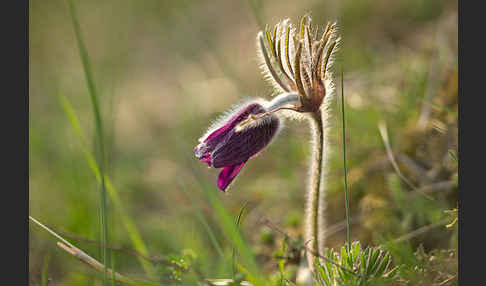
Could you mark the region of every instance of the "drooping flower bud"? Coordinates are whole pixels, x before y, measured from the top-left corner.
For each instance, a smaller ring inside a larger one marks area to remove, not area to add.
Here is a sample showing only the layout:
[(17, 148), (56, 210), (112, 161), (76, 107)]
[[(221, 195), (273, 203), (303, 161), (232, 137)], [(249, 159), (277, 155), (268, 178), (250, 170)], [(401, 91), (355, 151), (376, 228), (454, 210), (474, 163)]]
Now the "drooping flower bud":
[[(226, 116), (214, 124), (203, 137), (199, 139), (200, 144), (197, 145), (194, 150), (195, 156), (201, 161), (208, 163), (209, 166), (216, 168), (223, 168), (219, 175), (217, 183), (219, 188), (224, 192), (248, 160), (254, 157), (266, 147), (272, 140), (278, 132), (281, 126), (280, 118), (273, 114), (268, 114), (261, 118), (248, 121), (251, 115), (263, 114), (268, 111), (263, 104), (253, 101), (236, 108)], [(242, 126), (239, 124), (243, 122), (250, 122)]]

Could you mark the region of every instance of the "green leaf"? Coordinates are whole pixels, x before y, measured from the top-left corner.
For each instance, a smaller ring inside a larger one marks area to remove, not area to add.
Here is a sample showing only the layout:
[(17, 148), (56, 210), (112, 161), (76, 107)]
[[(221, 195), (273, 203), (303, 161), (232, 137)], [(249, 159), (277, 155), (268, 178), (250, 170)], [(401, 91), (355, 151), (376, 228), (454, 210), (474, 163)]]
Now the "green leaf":
[(377, 270), (380, 266), (383, 261), (383, 258), (384, 252), (380, 250), (377, 250), (378, 255), (371, 269), (371, 274), (376, 276)]
[(396, 266), (389, 271), (383, 275), (384, 277), (389, 278), (394, 278), (395, 276), (398, 272), (399, 266)]
[(352, 252), (353, 262), (356, 261), (361, 250), (361, 246), (359, 241), (357, 241), (353, 243), (352, 248)]
[(382, 276), (386, 270), (387, 266), (388, 267), (390, 260), (390, 253), (386, 253), (383, 259), (381, 259), (381, 261), (375, 272), (375, 275), (380, 276)]
[(368, 248), (366, 248), (363, 255), (361, 257), (360, 272), (365, 275), (366, 275), (366, 270), (369, 262), (370, 256), (370, 249)]
[(329, 271), (322, 266), (319, 262), (319, 259), (317, 258), (315, 258), (315, 262), (314, 263), (317, 268), (319, 271), (320, 277), (326, 286), (330, 286), (330, 278)]
[(375, 266), (376, 261), (380, 253), (381, 252), (377, 249), (371, 249), (369, 262), (367, 266), (366, 273), (367, 275), (371, 275), (372, 273), (372, 271)]
[(345, 246), (342, 246), (341, 249), (341, 263), (340, 263), (343, 267), (347, 267), (349, 263), (348, 263), (349, 261), (347, 251)]

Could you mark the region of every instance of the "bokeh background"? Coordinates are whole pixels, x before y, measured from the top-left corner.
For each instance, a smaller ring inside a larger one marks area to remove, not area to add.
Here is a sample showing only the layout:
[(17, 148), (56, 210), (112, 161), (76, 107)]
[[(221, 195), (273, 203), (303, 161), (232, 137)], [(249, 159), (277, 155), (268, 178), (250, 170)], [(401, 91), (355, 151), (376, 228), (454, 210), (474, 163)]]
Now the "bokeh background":
[[(266, 225), (265, 218), (299, 241), (302, 233), (305, 185), (310, 151), (307, 123), (288, 121), (279, 137), (259, 156), (249, 162), (226, 194), (216, 188), (217, 171), (195, 159), (192, 150), (211, 122), (236, 102), (249, 97), (270, 97), (273, 89), (264, 80), (258, 67), (255, 38), (261, 28), (288, 17), (296, 24), (305, 13), (311, 13), (314, 24), (324, 25), (329, 21), (338, 20), (343, 43), (334, 68), (338, 91), (333, 108), (331, 143), (332, 155), (327, 197), (328, 247), (339, 248), (346, 243), (341, 110), (341, 69), (344, 73), (348, 178), (350, 195), (351, 237), (365, 245), (382, 245), (392, 252), (394, 263), (408, 265), (418, 276), (402, 274), (410, 285), (437, 283), (450, 279), (445, 285), (457, 284), (457, 225), (445, 227), (456, 218), (453, 209), (457, 207), (457, 156), (458, 37), (457, 0), (270, 1), (187, 1), (132, 0), (74, 2), (91, 64), (103, 118), (107, 174), (119, 198), (119, 204), (110, 199), (108, 203), (109, 243), (114, 249), (109, 257), (117, 271), (132, 277), (156, 280), (166, 285), (194, 285), (203, 278), (231, 278), (232, 237), (228, 233), (221, 211), (235, 221), (246, 204), (239, 227), (265, 276), (271, 281), (279, 273), (274, 253), (282, 244), (282, 235)], [(100, 260), (100, 206), (99, 185), (85, 152), (97, 157), (95, 123), (88, 89), (67, 3), (59, 0), (46, 1), (30, 0), (29, 4), (30, 116), (29, 213), (94, 257)], [(36, 225), (31, 224), (29, 235), (29, 265), (31, 285), (101, 285), (100, 275), (56, 246), (56, 240)], [(167, 262), (183, 260), (191, 270), (185, 272), (167, 263), (151, 263), (125, 250), (137, 249), (133, 242), (134, 231), (126, 228), (127, 219), (134, 225), (148, 254)], [(288, 262), (286, 270), (290, 280), (294, 279), (300, 258), (297, 252)], [(385, 126), (389, 137), (382, 137), (378, 127)], [(224, 260), (214, 246), (213, 237), (221, 247)], [(392, 157), (387, 151), (384, 139), (388, 140)], [(73, 123), (74, 116), (79, 121), (79, 130)], [(391, 164), (393, 156), (399, 172)]]

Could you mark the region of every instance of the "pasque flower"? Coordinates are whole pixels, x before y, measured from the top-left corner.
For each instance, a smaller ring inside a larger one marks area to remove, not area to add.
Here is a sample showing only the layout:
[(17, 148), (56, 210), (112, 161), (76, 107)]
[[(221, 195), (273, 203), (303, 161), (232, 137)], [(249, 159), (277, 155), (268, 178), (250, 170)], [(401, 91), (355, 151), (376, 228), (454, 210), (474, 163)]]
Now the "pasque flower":
[(271, 101), (256, 99), (236, 107), (210, 127), (206, 134), (199, 139), (199, 143), (194, 150), (195, 155), (199, 160), (207, 163), (210, 167), (223, 168), (219, 175), (217, 183), (221, 190), (225, 191), (248, 160), (261, 152), (272, 140), (277, 134), (282, 124), (281, 119), (275, 113), (280, 110), (290, 110), (300, 113), (314, 113), (319, 110), (326, 94), (326, 86), (327, 72), (330, 62), (330, 58), (339, 40), (335, 36), (335, 24), (328, 24), (321, 38), (317, 40), (317, 31), (313, 37), (310, 16), (302, 18), (299, 34), (287, 19), (274, 26), (273, 30), (266, 29), (265, 32), (258, 32), (257, 43), (264, 73), (271, 80), (279, 95)]
[(248, 160), (256, 155), (271, 142), (280, 129), (281, 123), (279, 118), (273, 114), (252, 122), (243, 126), (239, 124), (248, 119), (251, 114), (264, 114), (267, 110), (264, 106), (266, 102), (261, 100), (254, 100), (237, 107), (210, 127), (204, 136), (199, 139), (199, 143), (194, 150), (195, 156), (201, 161), (208, 163), (209, 166), (217, 168), (223, 168), (219, 175), (217, 183), (221, 190), (225, 191)]
[[(312, 152), (306, 200), (304, 238), (309, 247), (306, 253), (307, 261), (311, 270), (315, 270), (314, 261), (325, 249), (326, 226), (324, 213), (326, 206), (325, 195), (328, 151), (327, 131), (330, 105), (334, 92), (334, 85), (330, 69), (340, 39), (337, 35), (336, 23), (328, 23), (320, 37), (317, 28), (313, 29), (310, 16), (306, 16), (302, 18), (298, 31), (286, 18), (271, 29), (267, 28), (257, 34), (257, 44), (262, 68), (265, 76), (273, 85), (278, 95), (269, 102), (260, 98), (237, 108), (226, 117), (219, 121), (200, 139), (200, 144), (194, 149), (196, 157), (214, 167), (223, 169), (218, 176), (218, 187), (224, 192), (248, 160), (256, 155), (268, 145), (278, 132), (281, 125), (281, 115), (307, 120), (310, 124), (312, 137)], [(276, 113), (280, 110), (287, 110), (286, 112)]]
[[(298, 30), (286, 19), (280, 22), (271, 29), (267, 28), (259, 32), (257, 38), (257, 45), (263, 71), (265, 76), (273, 85), (278, 95), (270, 101), (256, 99), (238, 107), (212, 126), (200, 140), (194, 151), (197, 158), (215, 168), (223, 168), (218, 177), (218, 187), (224, 192), (248, 160), (261, 152), (274, 138), (282, 125), (280, 115), (289, 116), (298, 119), (304, 119), (310, 123), (312, 139), (312, 152), (306, 200), (304, 238), (309, 247), (306, 253), (308, 264), (311, 270), (315, 270), (314, 261), (325, 249), (325, 217), (324, 213), (326, 205), (325, 196), (328, 150), (327, 131), (330, 105), (334, 92), (334, 85), (330, 69), (340, 39), (337, 35), (337, 23), (328, 23), (320, 37), (317, 28), (313, 29), (310, 16), (303, 16)], [(281, 110), (287, 110), (286, 112), (276, 113)]]
[[(341, 40), (337, 35), (337, 23), (328, 23), (320, 37), (318, 28), (313, 29), (310, 16), (306, 16), (302, 18), (298, 31), (287, 19), (280, 22), (271, 29), (267, 28), (263, 31), (259, 32), (257, 38), (258, 49), (262, 60), (262, 69), (278, 93), (293, 94), (297, 96), (299, 100), (284, 107), (277, 108), (271, 113), (281, 109), (289, 109), (295, 111), (286, 113), (296, 118), (308, 120), (311, 126), (312, 144), (312, 152), (306, 200), (304, 234), (304, 240), (308, 243), (307, 260), (310, 269), (315, 270), (314, 263), (316, 258), (323, 254), (325, 250), (325, 233), (326, 229), (325, 216), (326, 201), (325, 200), (327, 164), (329, 149), (327, 130), (329, 126), (330, 107), (334, 93), (333, 77), (330, 68), (333, 63), (334, 55)], [(259, 118), (267, 114), (263, 114), (254, 118)]]

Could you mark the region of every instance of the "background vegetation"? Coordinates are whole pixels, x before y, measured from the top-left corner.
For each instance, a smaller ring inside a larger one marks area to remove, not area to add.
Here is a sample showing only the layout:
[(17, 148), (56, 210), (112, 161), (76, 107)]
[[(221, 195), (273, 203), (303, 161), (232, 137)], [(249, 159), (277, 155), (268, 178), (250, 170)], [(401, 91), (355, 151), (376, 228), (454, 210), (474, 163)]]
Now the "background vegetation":
[[(196, 160), (191, 151), (210, 122), (234, 103), (246, 97), (269, 97), (272, 90), (261, 76), (256, 55), (255, 39), (258, 30), (266, 24), (272, 25), (288, 16), (296, 24), (305, 13), (311, 12), (313, 22), (321, 26), (338, 19), (344, 42), (336, 68), (336, 83), (340, 91), (340, 67), (344, 70), (348, 180), (350, 193), (351, 239), (360, 241), (362, 246), (381, 246), (391, 253), (393, 266), (399, 266), (399, 280), (393, 285), (457, 285), (457, 223), (446, 227), (457, 215), (453, 210), (457, 205), (457, 98), (458, 94), (457, 19), (457, 1), (442, 0), (276, 1), (196, 1), (192, 0), (172, 1), (88, 1), (73, 1), (89, 60), (103, 124), (105, 182), (107, 194), (108, 259), (115, 270), (128, 276), (158, 282), (164, 285), (193, 285), (207, 278), (239, 278), (238, 262), (265, 284), (294, 281), (300, 257), (304, 197), (309, 151), (307, 125), (287, 120), (285, 129), (269, 148), (247, 164), (227, 194), (216, 188), (217, 171)], [(30, 180), (29, 203), (31, 215), (98, 260), (102, 260), (100, 213), (99, 137), (89, 89), (67, 2), (59, 0), (46, 1), (30, 0), (30, 44)], [(30, 224), (29, 264), (31, 285), (102, 285), (102, 275), (87, 267), (57, 246), (54, 239), (36, 225)], [(338, 251), (346, 242), (340, 102), (339, 91), (334, 110), (332, 142), (333, 146), (327, 214), (329, 224), (327, 246)], [(283, 232), (293, 239), (284, 240)], [(242, 236), (234, 234), (238, 226)]]

